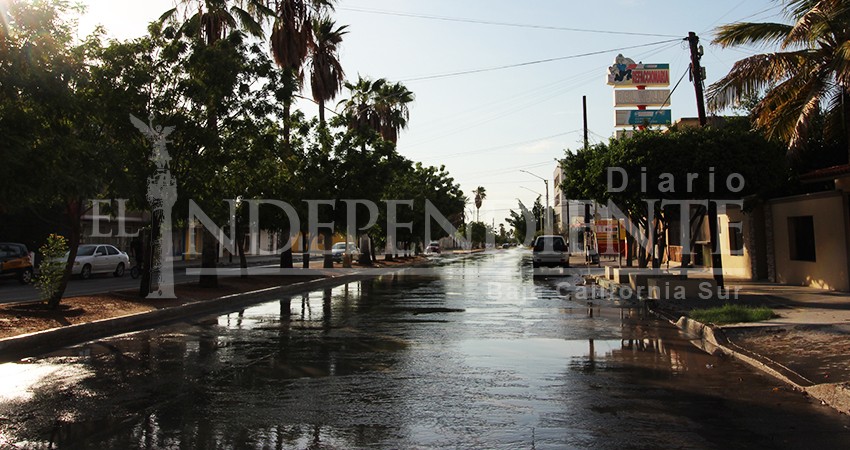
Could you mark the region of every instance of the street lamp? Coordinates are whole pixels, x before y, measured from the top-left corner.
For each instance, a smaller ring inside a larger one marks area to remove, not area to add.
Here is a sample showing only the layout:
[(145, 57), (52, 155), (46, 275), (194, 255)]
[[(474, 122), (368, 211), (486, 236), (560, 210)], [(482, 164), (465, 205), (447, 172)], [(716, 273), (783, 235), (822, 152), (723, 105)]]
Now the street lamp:
[(520, 169), (520, 171), (533, 176), (540, 179), (544, 182), (546, 190), (545, 198), (546, 198), (544, 223), (546, 228), (546, 233), (549, 233), (552, 228), (551, 225), (549, 206), (549, 189), (548, 180), (535, 174), (525, 170)]

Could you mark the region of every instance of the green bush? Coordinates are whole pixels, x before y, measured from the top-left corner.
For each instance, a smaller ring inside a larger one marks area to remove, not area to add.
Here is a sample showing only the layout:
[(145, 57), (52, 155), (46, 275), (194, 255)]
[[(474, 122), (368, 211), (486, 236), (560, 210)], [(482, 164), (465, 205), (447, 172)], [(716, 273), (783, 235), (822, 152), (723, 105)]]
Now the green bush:
[(39, 265), (39, 277), (34, 284), (41, 294), (42, 300), (48, 301), (58, 290), (63, 277), (66, 264), (64, 257), (68, 250), (67, 241), (63, 236), (52, 234), (48, 237), (47, 242), (40, 249), (42, 259)]
[(689, 316), (693, 319), (705, 323), (714, 323), (718, 324), (756, 322), (767, 320), (776, 317), (772, 309), (765, 307), (755, 307), (743, 305), (738, 305), (726, 304), (725, 306), (705, 309), (695, 309), (689, 312)]

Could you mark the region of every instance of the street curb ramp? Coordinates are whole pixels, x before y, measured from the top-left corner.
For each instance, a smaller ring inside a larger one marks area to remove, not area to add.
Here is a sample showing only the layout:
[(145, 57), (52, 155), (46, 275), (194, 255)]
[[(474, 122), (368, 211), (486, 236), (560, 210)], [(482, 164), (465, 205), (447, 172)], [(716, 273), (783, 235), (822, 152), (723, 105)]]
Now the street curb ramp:
[(699, 339), (691, 342), (711, 355), (721, 355), (734, 358), (789, 385), (793, 388), (814, 398), (844, 414), (850, 414), (850, 383), (836, 383), (814, 384), (801, 375), (769, 358), (736, 345), (727, 338), (722, 328), (704, 324), (689, 318), (682, 316), (677, 321), (667, 318), (668, 321), (686, 333)]
[(210, 300), (204, 300), (142, 313), (78, 324), (0, 339), (0, 363), (17, 361), (22, 358), (43, 354), (69, 346), (104, 338), (151, 328), (193, 317), (219, 313), (223, 313), (268, 300), (268, 295), (293, 295), (315, 290), (335, 287), (344, 284), (373, 278), (373, 275), (351, 274), (324, 278), (294, 284), (229, 295)]

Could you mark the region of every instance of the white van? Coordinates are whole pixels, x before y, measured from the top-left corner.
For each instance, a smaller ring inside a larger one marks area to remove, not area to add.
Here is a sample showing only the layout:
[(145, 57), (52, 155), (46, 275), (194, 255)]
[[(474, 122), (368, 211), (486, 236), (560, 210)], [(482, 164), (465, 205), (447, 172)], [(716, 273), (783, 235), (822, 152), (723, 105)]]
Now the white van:
[(554, 266), (569, 267), (569, 253), (567, 244), (563, 236), (557, 235), (543, 235), (536, 238), (533, 247), (532, 263), (534, 268), (545, 266)]

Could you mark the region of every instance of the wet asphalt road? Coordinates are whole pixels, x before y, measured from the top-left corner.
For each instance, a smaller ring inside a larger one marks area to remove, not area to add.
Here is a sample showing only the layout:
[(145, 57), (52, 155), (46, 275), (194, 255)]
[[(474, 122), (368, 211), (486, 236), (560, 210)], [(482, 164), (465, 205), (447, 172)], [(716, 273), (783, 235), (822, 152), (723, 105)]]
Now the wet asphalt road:
[(850, 448), (850, 420), (739, 364), (701, 353), (669, 325), (598, 300), (590, 311), (585, 303), (564, 298), (555, 280), (532, 279), (527, 253), (519, 249), (446, 263), (433, 276), (391, 276), (291, 298), (275, 299), (245, 310), (77, 346), (23, 363), (0, 365), (0, 448), (372, 448)]

